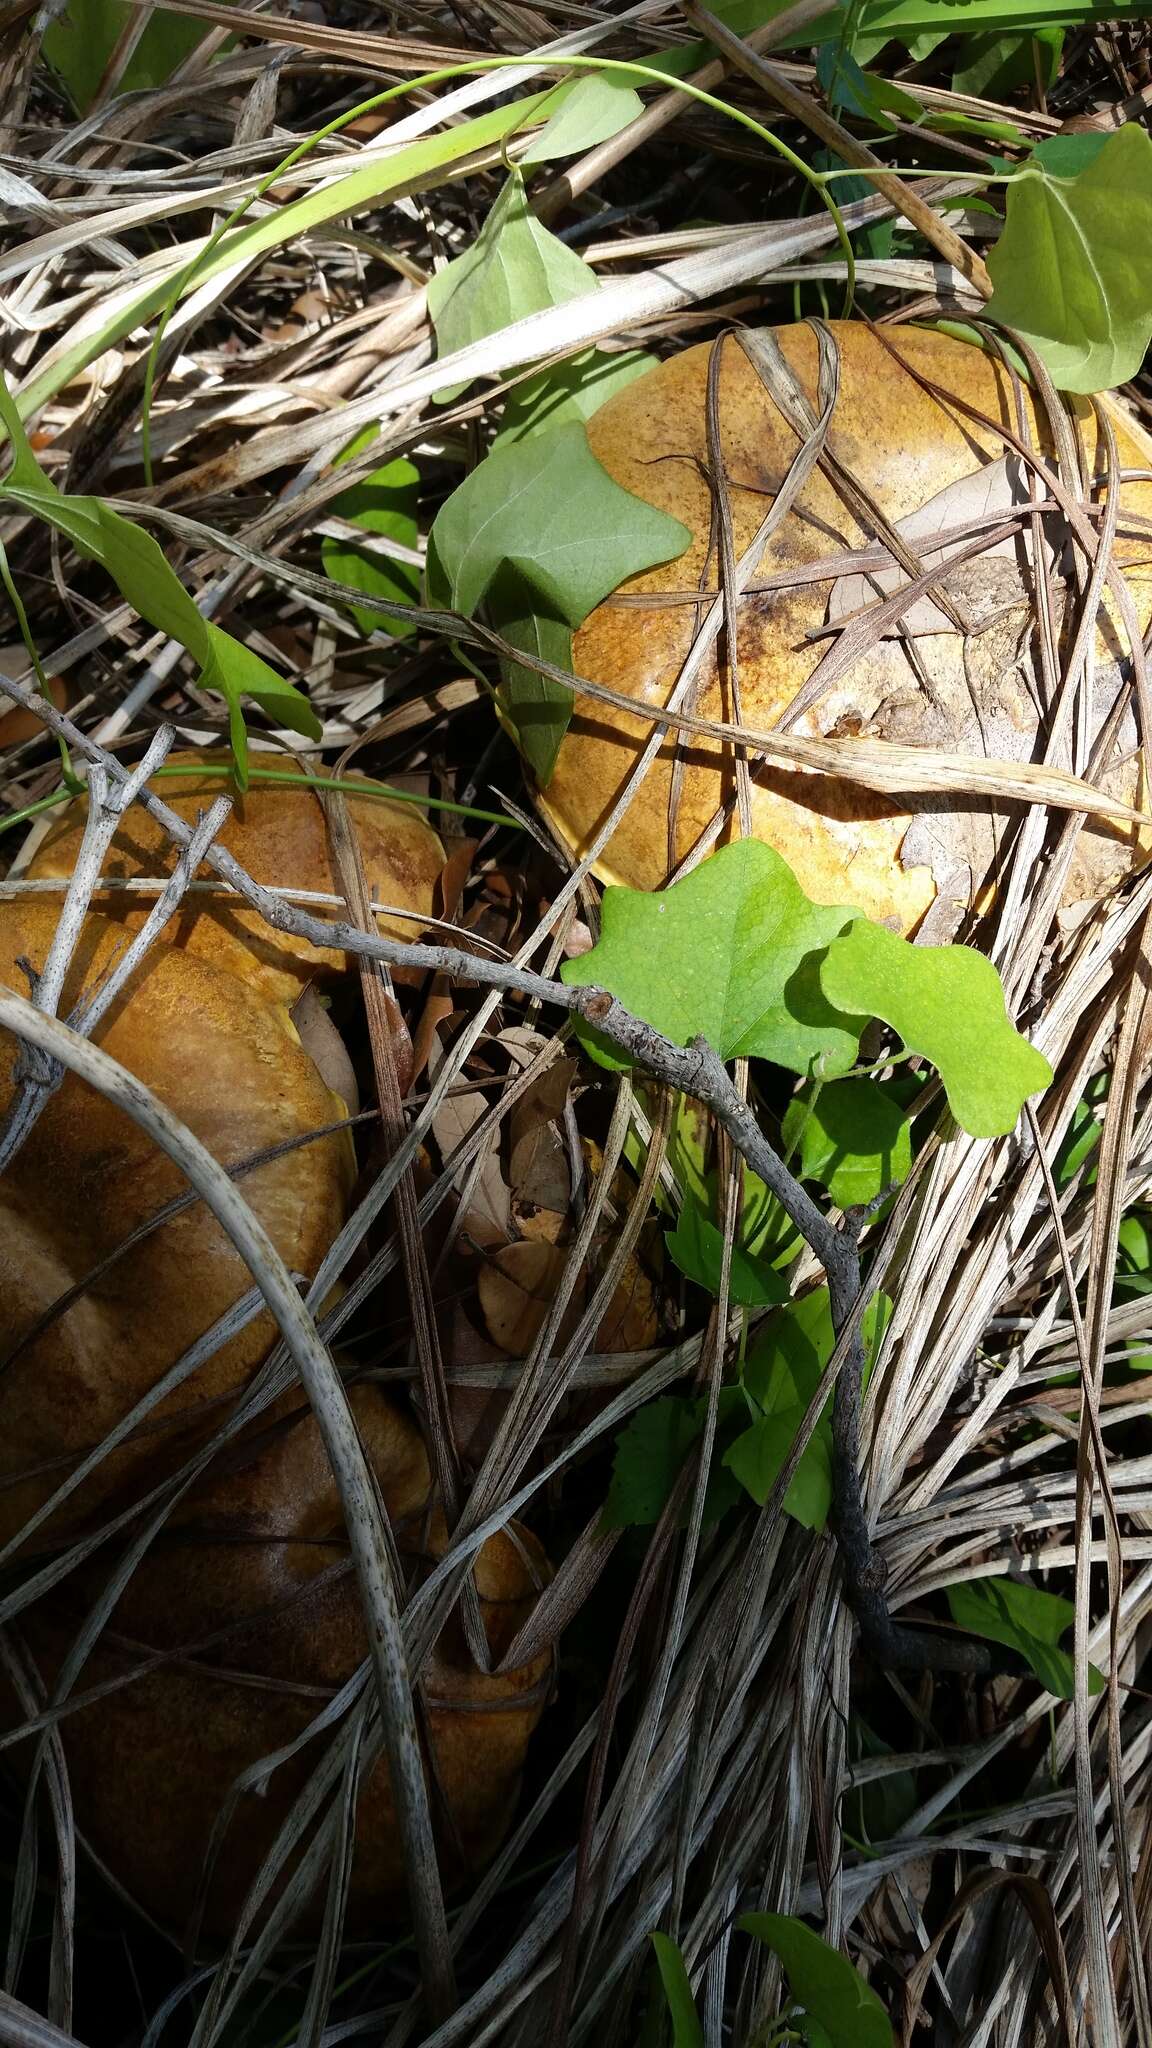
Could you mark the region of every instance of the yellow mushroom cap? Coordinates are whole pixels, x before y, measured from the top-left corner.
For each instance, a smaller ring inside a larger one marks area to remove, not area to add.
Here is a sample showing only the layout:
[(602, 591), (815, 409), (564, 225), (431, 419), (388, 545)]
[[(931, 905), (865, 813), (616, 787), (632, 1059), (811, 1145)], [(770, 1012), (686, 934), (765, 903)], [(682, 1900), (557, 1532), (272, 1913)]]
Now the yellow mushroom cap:
[[(712, 343), (688, 349), (610, 399), (588, 424), (591, 449), (619, 484), (686, 523), (694, 538), (684, 556), (632, 579), (590, 615), (575, 637), (574, 672), (637, 701), (637, 717), (580, 693), (541, 805), (568, 845), (583, 853), (618, 797), (653, 729), (642, 707), (666, 704), (695, 636), (698, 590), (717, 591), (706, 392)], [(827, 446), (921, 557), (946, 530), (980, 518), (996, 464), (1017, 500), (1026, 468), (996, 430), (1002, 425), (1024, 435), (1051, 462), (1052, 436), (1028, 393), (990, 353), (934, 330), (831, 322), (841, 379)], [(928, 598), (906, 617), (913, 650), (894, 627), (794, 723), (798, 735), (877, 738), (945, 753), (1038, 761), (1043, 749), (1031, 572), (1022, 541), (1012, 541), (950, 572), (947, 587), (979, 630), (962, 634)], [(1008, 822), (1020, 807), (982, 797), (882, 797), (842, 777), (752, 764), (752, 830), (785, 857), (813, 900), (855, 906), (911, 932), (938, 901), (933, 935), (945, 936), (994, 877)], [(764, 731), (780, 719), (829, 646), (826, 623), (876, 601), (877, 586), (837, 568), (835, 558), (875, 543), (818, 466), (767, 543), (739, 615), (739, 682), (743, 724)], [(727, 806), (723, 839), (731, 836), (735, 780), (732, 748), (704, 737), (669, 735), (596, 867), (604, 880), (658, 888)], [(753, 538), (802, 446), (736, 336), (720, 342), (718, 421), (737, 559)], [(1095, 819), (1080, 835), (1065, 902), (1095, 901), (1141, 855), (1134, 829)], [(1152, 482), (1125, 481), (1116, 549), (1143, 629), (1152, 613), (1152, 525)], [(772, 330), (784, 356), (818, 414), (818, 338), (809, 324)], [(1104, 788), (1137, 805), (1142, 787), (1131, 716), (1124, 719)], [(1127, 650), (1112, 607), (1098, 622), (1097, 654), (1104, 680), (1094, 722), (1106, 717), (1119, 686), (1113, 665)], [(730, 676), (712, 657), (689, 710), (707, 719), (734, 720)], [(1107, 402), (1123, 470), (1152, 469), (1152, 443), (1114, 402)], [(1105, 444), (1088, 400), (1071, 401), (1092, 474), (1106, 473)], [(788, 584), (788, 573), (826, 562), (826, 577)], [(1075, 621), (1075, 600), (1065, 605), (1064, 644)], [(888, 565), (883, 591), (904, 579)]]
[[(71, 1074), (52, 1097), (0, 1182), (0, 1360), (4, 1421), (0, 1437), (0, 1540), (7, 1540), (54, 1493), (74, 1462), (96, 1445), (252, 1284), (250, 1273), (205, 1205), (197, 1201), (136, 1241), (39, 1332), (45, 1314), (188, 1186), (182, 1172), (131, 1117)], [(291, 1270), (311, 1277), (345, 1219), (355, 1171), (348, 1131), (310, 1139), (345, 1114), (301, 1044), (285, 1008), (209, 961), (157, 944), (91, 1036), (183, 1121), (226, 1168), (294, 1141), (306, 1140), (243, 1175), (239, 1186)], [(68, 1522), (144, 1475), (158, 1477), (198, 1434), (222, 1420), (218, 1400), (243, 1386), (269, 1349), (275, 1325), (261, 1314), (152, 1411), (146, 1429), (101, 1463), (67, 1505)], [(60, 905), (36, 896), (0, 903), (0, 982), (23, 992), (28, 984), (21, 962), (43, 969)], [(87, 919), (64, 990), (61, 1014), (108, 968), (124, 944), (122, 928), (94, 914)], [(0, 1123), (13, 1101), (18, 1047), (0, 1033)]]
[[(233, 796), (233, 810), (218, 840), (257, 881), (273, 887), (339, 895), (321, 798), (314, 788), (256, 782), (242, 794), (220, 775), (204, 773), (202, 763), (224, 758), (216, 751), (175, 753), (168, 763), (184, 772), (160, 780), (155, 787), (166, 803), (191, 825), (222, 792)], [(165, 945), (177, 945), (259, 983), (269, 997), (291, 1003), (307, 981), (345, 968), (345, 954), (269, 928), (259, 914), (226, 895), (191, 894), (164, 934)], [(367, 795), (347, 798), (351, 822), (359, 844), (370, 896), (411, 915), (377, 920), (380, 933), (414, 942), (433, 909), (435, 886), (445, 860), (444, 848), (418, 807)], [(103, 867), (107, 877), (166, 877), (176, 857), (164, 831), (138, 804), (124, 821)], [(67, 878), (73, 871), (83, 832), (86, 798), (66, 808), (41, 844), (27, 870), (30, 878)], [(147, 913), (149, 901), (125, 891), (105, 890), (96, 898), (103, 913), (135, 927)], [(343, 914), (333, 906), (305, 905), (310, 914), (330, 920)]]

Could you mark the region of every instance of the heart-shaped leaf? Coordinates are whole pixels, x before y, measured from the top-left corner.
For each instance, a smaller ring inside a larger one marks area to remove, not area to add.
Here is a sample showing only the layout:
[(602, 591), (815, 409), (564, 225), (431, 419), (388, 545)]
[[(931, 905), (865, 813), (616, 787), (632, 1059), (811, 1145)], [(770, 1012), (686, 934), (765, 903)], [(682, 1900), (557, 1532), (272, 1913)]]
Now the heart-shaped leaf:
[(819, 962), (826, 947), (853, 924), (854, 911), (812, 904), (781, 857), (760, 841), (745, 839), (721, 850), (668, 890), (648, 893), (617, 887), (605, 891), (600, 943), (561, 971), (569, 985), (600, 985), (678, 1045), (703, 1035), (722, 1058), (757, 1055), (803, 1074), (843, 1074), (854, 1060), (865, 1016), (860, 1007), (830, 1003), (820, 984)]
[(798, 1919), (771, 1913), (748, 1913), (737, 1922), (741, 1930), (764, 1943), (780, 1961), (793, 1999), (803, 2012), (823, 2027), (834, 2048), (892, 2048), (894, 2038), (890, 2022), (879, 1999), (846, 1959)]
[[(983, 1577), (945, 1589), (954, 1622), (975, 1634), (1017, 1650), (1029, 1664), (1049, 1693), (1070, 1700), (1074, 1692), (1074, 1664), (1071, 1655), (1059, 1647), (1060, 1639), (1074, 1623), (1075, 1610), (1071, 1601), (1007, 1577)], [(1105, 1678), (1093, 1665), (1089, 1668), (1089, 1691), (1102, 1691)]]
[(783, 1120), (782, 1135), (789, 1153), (799, 1152), (799, 1176), (819, 1182), (841, 1209), (869, 1203), (887, 1186), (904, 1181), (911, 1168), (911, 1130), (904, 1110), (889, 1086), (872, 1080), (849, 1078), (833, 1082), (809, 1085), (792, 1100)]
[(1152, 335), (1152, 142), (1143, 127), (1128, 122), (1071, 177), (1057, 176), (1034, 154), (1008, 186), (1005, 228), (986, 259), (995, 290), (985, 310), (988, 317), (1020, 333), (1038, 350), (1059, 388), (1084, 394), (1108, 389), (1136, 375)]
[[(597, 277), (583, 259), (554, 236), (529, 211), (523, 176), (514, 169), (479, 233), (466, 251), (428, 281), (428, 305), (442, 357), (533, 313), (597, 290)], [(434, 394), (440, 403), (453, 399), (466, 387), (458, 384)]]
[(992, 1137), (1012, 1131), (1025, 1099), (1052, 1084), (1049, 1062), (1016, 1031), (1008, 1018), (1000, 978), (986, 957), (963, 946), (920, 947), (867, 920), (859, 919), (829, 947), (819, 973), (830, 1002), (884, 1019), (900, 1035), (908, 1051), (925, 1055), (938, 1069), (955, 1119), (973, 1136)]

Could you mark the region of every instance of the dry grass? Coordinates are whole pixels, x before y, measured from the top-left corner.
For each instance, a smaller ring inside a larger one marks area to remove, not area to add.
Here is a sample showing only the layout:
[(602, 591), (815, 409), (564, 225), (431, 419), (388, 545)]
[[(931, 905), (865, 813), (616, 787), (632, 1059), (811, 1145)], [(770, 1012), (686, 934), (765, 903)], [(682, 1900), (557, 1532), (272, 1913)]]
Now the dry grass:
[[(370, 1516), (356, 1547), (366, 1601), (418, 1670), (483, 1538), (514, 1514), (561, 1532), (567, 1547), (532, 1640), (561, 1642), (562, 1691), (511, 1840), (445, 1920), (429, 1873), (422, 1928), (423, 1998), (410, 1943), (341, 1952), (338, 1885), (321, 1942), (285, 1951), (296, 1906), (339, 1853), (346, 1773), (412, 1748), (411, 1708), (385, 1651), (325, 1716), (336, 1732), (280, 1845), (289, 1883), (253, 1899), (227, 1955), (192, 1964), (123, 1913), (116, 1939), (147, 1957), (139, 2004), (108, 2024), (109, 2039), (314, 2044), (371, 2038), (393, 2048), (636, 2041), (651, 1929), (679, 1939), (697, 1986), (708, 2048), (758, 2041), (777, 2010), (778, 1981), (731, 1925), (749, 1905), (807, 1914), (856, 1958), (895, 2009), (916, 1964), (940, 2040), (1014, 2048), (1060, 2035), (1053, 1985), (1063, 1958), (1079, 2035), (1105, 2044), (1149, 2041), (1150, 1716), (1141, 1683), (1152, 1604), (1152, 1469), (1144, 1447), (1149, 1383), (1129, 1363), (1152, 1328), (1152, 1308), (1116, 1297), (1117, 1227), (1152, 1182), (1148, 983), (1152, 878), (1145, 874), (1067, 941), (1055, 942), (1053, 915), (1079, 816), (1105, 804), (1055, 762), (1015, 771), (1011, 794), (1031, 800), (982, 941), (1058, 1081), (1016, 1137), (989, 1143), (956, 1136), (928, 1151), (889, 1223), (873, 1227), (873, 1273), (896, 1305), (867, 1397), (865, 1491), (895, 1610), (915, 1613), (958, 1576), (1057, 1572), (1076, 1600), (1077, 1699), (1064, 1707), (1014, 1679), (974, 1692), (856, 1666), (834, 1548), (783, 1515), (783, 1477), (762, 1513), (707, 1526), (701, 1475), (689, 1475), (646, 1547), (596, 1537), (605, 1450), (623, 1420), (656, 1394), (690, 1381), (715, 1402), (740, 1317), (720, 1314), (631, 1360), (593, 1350), (597, 1326), (662, 1178), (670, 1106), (598, 1077), (586, 1104), (606, 1157), (549, 1317), (523, 1367), (446, 1368), (448, 1383), (515, 1385), (505, 1424), (475, 1473), (446, 1557), (398, 1614)], [(794, 280), (838, 281), (830, 222), (802, 212), (799, 181), (681, 95), (667, 149), (653, 118), (563, 171), (550, 211), (585, 230), (605, 288), (433, 364), (424, 286), (438, 259), (465, 246), (494, 191), (495, 147), (452, 174), (392, 175), (404, 145), (544, 74), (556, 44), (642, 58), (688, 33), (661, 0), (610, 18), (588, 5), (479, 0), (453, 11), (409, 6), (388, 36), (360, 23), (196, 6), (216, 29), (167, 87), (118, 98), (115, 65), (94, 112), (76, 122), (36, 62), (36, 35), (5, 45), (0, 187), (10, 217), (0, 269), (8, 377), (35, 394), (40, 457), (58, 483), (119, 498), (156, 526), (201, 609), (300, 671), (324, 720), (321, 762), (350, 759), (422, 792), (509, 813), (509, 829), (444, 822), (461, 889), (436, 937), (551, 974), (578, 917), (595, 924), (595, 886), (514, 825), (528, 801), (445, 637), (356, 633), (318, 568), (333, 498), (394, 453), (418, 451), (430, 507), (478, 452), (502, 391), (526, 365), (600, 341), (661, 347), (789, 313)], [(323, 1415), (346, 1500), (357, 1498), (356, 1449), (328, 1346), (371, 1322), (384, 1280), (401, 1269), (427, 1312), (435, 1282), (416, 1255), (419, 1232), (479, 1185), (518, 1103), (565, 1051), (552, 1019), (524, 1001), (439, 985), (423, 1015), (440, 1052), (403, 1109), (403, 1133), (302, 1302), (289, 1277), (252, 1234), (242, 1183), (193, 1158), (153, 1105), (132, 1099), (247, 1249), (256, 1288), (276, 1302), (283, 1341), (215, 1441), (227, 1443), (299, 1375)], [(92, 1963), (57, 1723), (83, 1702), (85, 1655), (120, 1584), (210, 1452), (135, 1513), (3, 1583), (5, 1662), (42, 1734), (44, 1843), (25, 1825), (13, 1850), (10, 1990), (32, 1983), (55, 2027), (93, 2025)], [(72, 723), (99, 747), (134, 758), (163, 721), (185, 742), (222, 734), (218, 702), (197, 691), (184, 659), (26, 522), (7, 517), (2, 535), (47, 668), (73, 683)], [(168, 325), (152, 433), (155, 485), (141, 481), (142, 292), (178, 277), (219, 213), (251, 198), (264, 246), (199, 285)], [(19, 1655), (20, 1614), (111, 1536), (128, 1538), (58, 1697), (40, 1700)], [(524, 65), (401, 100), (388, 126), (334, 138), (257, 196), (290, 144), (369, 93), (440, 61), (523, 52)], [(1120, 32), (1086, 48), (1057, 108), (1011, 114), (1037, 135), (1090, 95), (1122, 102), (1141, 85), (1139, 42)], [(645, 1171), (612, 1219), (614, 1251), (572, 1332), (561, 1334), (565, 1309), (631, 1135), (654, 1129)], [(948, 264), (895, 256), (860, 268), (874, 313), (897, 317), (963, 288)], [(674, 177), (686, 152), (728, 185), (723, 236), (678, 225), (692, 199), (631, 203)], [(73, 1034), (4, 995), (0, 1022), (113, 1092), (126, 1084)], [(420, 1390), (445, 1476), (453, 1470), (427, 1339), (411, 1349), (390, 1332), (380, 1372)], [(2, 763), (8, 812), (30, 811), (58, 784), (57, 756), (43, 737), (11, 748)], [(564, 1636), (617, 1572), (625, 1591), (603, 1622), (593, 1689)], [(858, 1791), (890, 1782), (915, 1794), (895, 1829), (861, 1840)], [(1074, 1171), (1060, 1165), (1087, 1090), (1106, 1074), (1100, 1143)], [(918, 787), (1004, 790), (996, 765), (932, 761)], [(558, 1395), (589, 1387), (610, 1396), (573, 1434), (553, 1430)], [(734, 101), (772, 120), (752, 63), (726, 82)], [(851, 1711), (884, 1734), (887, 1753), (849, 1755)], [(1039, 887), (1050, 804), (1074, 814)], [(382, 423), (370, 451), (336, 470), (331, 459), (365, 423)], [(322, 196), (373, 165), (373, 182), (354, 207)], [(417, 1770), (405, 1826), (414, 1854), (427, 1826)], [(750, 760), (790, 741), (726, 727)], [(487, 381), (447, 409), (430, 394), (462, 376)], [(770, 67), (800, 97), (813, 85), (808, 64)], [(985, 108), (909, 76), (928, 104)], [(438, 1140), (436, 1176), (418, 1190), (412, 1163)], [(3, 2038), (29, 2039), (10, 1999), (0, 2007)], [(720, 590), (688, 671), (723, 624)], [(556, 1511), (564, 1480), (581, 1508), (578, 1528)], [(319, 195), (313, 227), (292, 224), (301, 195)], [(395, 1235), (381, 1241), (377, 1221), (402, 1190)], [(1089, 1659), (1111, 1673), (1102, 1698), (1087, 1693)], [(227, 30), (242, 46), (207, 64)], [(12, 881), (29, 847), (14, 831)], [(965, 1892), (991, 1869), (1004, 1885)]]

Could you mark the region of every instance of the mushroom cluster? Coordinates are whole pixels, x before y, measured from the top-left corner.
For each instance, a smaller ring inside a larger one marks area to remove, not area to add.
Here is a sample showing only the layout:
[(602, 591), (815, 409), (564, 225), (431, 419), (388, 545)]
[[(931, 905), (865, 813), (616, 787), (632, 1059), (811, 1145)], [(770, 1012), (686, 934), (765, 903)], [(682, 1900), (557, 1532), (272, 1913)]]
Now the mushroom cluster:
[[(48, 1099), (0, 1183), (0, 1357), (6, 1426), (0, 1436), (0, 1543), (30, 1561), (99, 1529), (113, 1533), (22, 1617), (34, 1699), (80, 1694), (59, 1726), (79, 1834), (117, 1881), (156, 1917), (225, 1932), (326, 1738), (299, 1739), (365, 1660), (367, 1646), (338, 1494), (317, 1429), (298, 1389), (267, 1410), (187, 1487), (122, 1588), (77, 1677), (69, 1655), (119, 1555), (115, 1533), (208, 1443), (269, 1352), (276, 1330), (268, 1313), (237, 1317), (218, 1344), (201, 1344), (249, 1293), (252, 1277), (214, 1217), (190, 1195), (177, 1167), (124, 1111), (70, 1074)], [(302, 992), (318, 984), (338, 993), (345, 955), (271, 932), (225, 892), (190, 893), (91, 1036), (136, 1077), (231, 1171), (291, 1272), (310, 1281), (349, 1214), (356, 1167), (341, 1070), (293, 1022)], [(460, 1876), (490, 1855), (509, 1826), (528, 1739), (545, 1704), (547, 1658), (503, 1666), (549, 1572), (535, 1539), (514, 1523), (477, 1553), (469, 1634), (453, 1615), (419, 1676), (419, 1716), (445, 1877)], [(444, 1550), (448, 1537), (419, 1430), (408, 1413), (371, 1383), (352, 1387), (352, 1408), (411, 1585)], [(258, 881), (338, 898), (320, 800), (307, 786), (258, 786), (239, 801), (219, 838)], [(122, 820), (65, 982), (61, 1014), (105, 972), (152, 901), (123, 883), (166, 874), (175, 857), (162, 832), (137, 807)], [(399, 914), (390, 927), (410, 938), (430, 916), (444, 849), (415, 810), (364, 796), (347, 802), (371, 893)], [(361, 1787), (349, 1912), (355, 1924), (403, 1906), (405, 1876), (386, 1763), (377, 1763)], [(42, 969), (59, 915), (60, 896), (29, 891), (0, 903), (0, 982), (21, 990)], [(78, 856), (85, 805), (64, 812), (25, 871), (30, 881), (69, 877)], [(197, 757), (183, 757), (164, 797), (191, 823), (221, 788)], [(23, 1081), (20, 1046), (0, 1034), (0, 1129)], [(252, 1767), (283, 1750), (291, 1753), (257, 1794)], [(10, 1730), (31, 1716), (28, 1690), (6, 1708)], [(9, 1753), (32, 1762), (33, 1736)]]
[[(611, 815), (655, 730), (646, 708), (669, 705), (698, 719), (847, 742), (875, 739), (941, 754), (1079, 768), (1124, 804), (1143, 809), (1137, 735), (1130, 710), (1130, 630), (1152, 617), (1152, 441), (1115, 401), (1074, 400), (1058, 422), (1000, 355), (936, 330), (835, 322), (799, 324), (689, 348), (617, 393), (588, 422), (591, 450), (619, 484), (685, 523), (694, 539), (680, 558), (632, 579), (587, 618), (574, 640), (574, 672), (637, 707), (581, 694), (541, 803), (565, 842), (583, 854)], [(873, 793), (846, 774), (766, 762), (749, 753), (751, 830), (782, 854), (814, 901), (853, 905), (901, 930), (945, 938), (996, 886), (1021, 804), (982, 794)], [(726, 737), (669, 730), (597, 863), (602, 878), (641, 888), (661, 887), (695, 847), (717, 844), (735, 828), (737, 755)], [(1095, 818), (1080, 833), (1064, 886), (1065, 906), (1093, 903), (1148, 850), (1135, 827)], [(1074, 645), (1110, 500), (1118, 516), (1088, 670), (1093, 701), (1061, 689), (1061, 659)], [(719, 592), (724, 511), (735, 565), (750, 554), (740, 583), (733, 648), (722, 632), (687, 686), (680, 680), (701, 621)], [(830, 648), (845, 651), (816, 674)]]

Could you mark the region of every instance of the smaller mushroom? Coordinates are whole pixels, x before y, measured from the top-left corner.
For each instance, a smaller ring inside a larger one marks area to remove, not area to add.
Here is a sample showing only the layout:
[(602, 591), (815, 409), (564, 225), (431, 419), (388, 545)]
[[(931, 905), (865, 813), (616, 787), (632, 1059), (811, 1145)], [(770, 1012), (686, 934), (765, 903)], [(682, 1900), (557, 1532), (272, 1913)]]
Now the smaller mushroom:
[[(210, 1870), (207, 1861), (216, 1820), (244, 1772), (299, 1739), (367, 1656), (367, 1643), (337, 1490), (315, 1421), (303, 1410), (250, 1441), (199, 1488), (139, 1565), (84, 1671), (81, 1690), (114, 1687), (67, 1715), (60, 1728), (80, 1835), (131, 1897), (155, 1917), (179, 1928), (190, 1923), (204, 1882), (202, 1927), (207, 1934), (230, 1934), (249, 1886), (331, 1734), (319, 1734), (238, 1799)], [(527, 1745), (546, 1703), (551, 1670), (547, 1651), (508, 1671), (502, 1664), (550, 1575), (542, 1550), (530, 1532), (514, 1522), (482, 1546), (472, 1571), (490, 1667), (481, 1671), (469, 1652), (458, 1611), (451, 1617), (418, 1677), (417, 1717), (426, 1741), (433, 1818), (445, 1880), (456, 1883), (491, 1859), (515, 1813)], [(443, 1516), (431, 1502), (428, 1463), (420, 1437), (401, 1409), (370, 1384), (352, 1389), (352, 1406), (403, 1560), (415, 1577), (447, 1547)], [(348, 1928), (371, 1935), (406, 1906), (406, 1870), (386, 1762), (374, 1766), (360, 1791), (349, 1897)], [(101, 1581), (82, 1575), (31, 1611), (26, 1638), (45, 1685), (51, 1687)]]
[[(4, 1409), (0, 1446), (0, 1542), (14, 1536), (58, 1488), (76, 1462), (105, 1438), (251, 1286), (251, 1276), (214, 1218), (198, 1201), (158, 1222), (167, 1205), (188, 1193), (182, 1173), (133, 1119), (71, 1074), (51, 1097), (0, 1182), (0, 1356)], [(127, 1068), (231, 1170), (242, 1170), (242, 1192), (292, 1270), (310, 1278), (345, 1219), (354, 1177), (353, 1144), (339, 1124), (346, 1111), (303, 1046), (284, 1005), (210, 960), (162, 944), (156, 944), (92, 1035), (94, 1042)], [(100, 1462), (68, 1502), (68, 1522), (145, 1475), (159, 1477), (195, 1436), (219, 1421), (218, 1400), (242, 1386), (266, 1354), (275, 1330), (269, 1315), (259, 1315), (153, 1406), (143, 1426)], [(26, 989), (26, 968), (42, 970), (59, 916), (59, 903), (36, 895), (0, 903), (0, 984)], [(90, 914), (62, 994), (61, 1015), (108, 968), (124, 944), (120, 925)], [(8, 1034), (0, 1034), (0, 1123), (16, 1096), (19, 1050)]]

